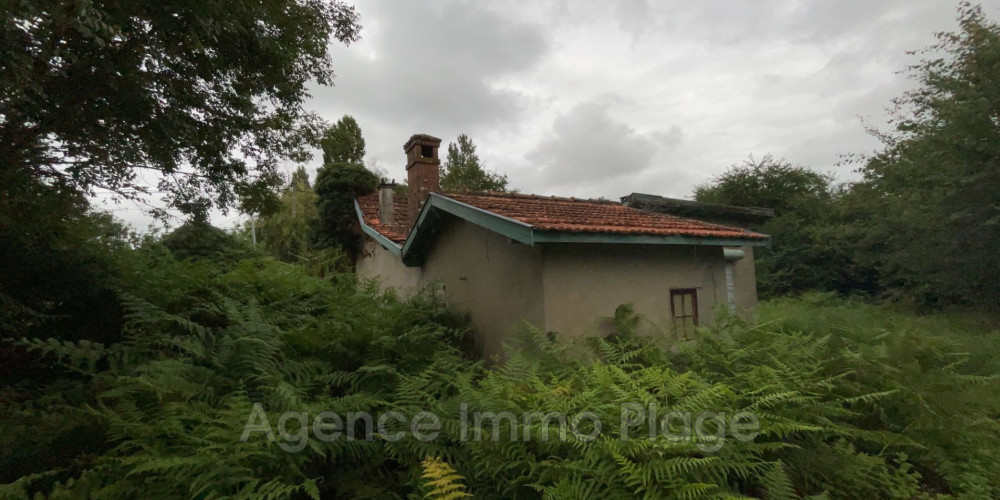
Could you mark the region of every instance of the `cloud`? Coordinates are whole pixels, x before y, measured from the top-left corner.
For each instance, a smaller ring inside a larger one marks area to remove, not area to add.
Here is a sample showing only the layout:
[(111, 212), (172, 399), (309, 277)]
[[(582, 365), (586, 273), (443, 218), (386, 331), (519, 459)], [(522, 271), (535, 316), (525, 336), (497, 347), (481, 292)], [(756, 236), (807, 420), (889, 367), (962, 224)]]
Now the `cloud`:
[(676, 125), (664, 130), (641, 132), (629, 125), (612, 117), (607, 104), (591, 101), (578, 104), (566, 113), (556, 118), (550, 131), (537, 147), (526, 155), (527, 160), (537, 169), (536, 180), (532, 184), (543, 186), (548, 190), (563, 188), (570, 192), (572, 188), (594, 183), (602, 183), (619, 176), (633, 175), (650, 167), (654, 157), (659, 151), (673, 149), (683, 141), (683, 131)]
[[(915, 83), (898, 72), (919, 58), (906, 53), (934, 43), (934, 32), (956, 30), (955, 2), (908, 0), (817, 2), (790, 0), (679, 2), (583, 0), (542, 0), (514, 5), (498, 0), (452, 0), (430, 3), (395, 0), (362, 0), (358, 5), (364, 27), (363, 40), (349, 47), (334, 45), (331, 52), (338, 75), (335, 87), (316, 87), (307, 106), (331, 121), (349, 113), (359, 121), (367, 142), (369, 158), (378, 158), (390, 177), (405, 179), (402, 145), (412, 133), (429, 133), (451, 142), (461, 132), (473, 136), (484, 165), (508, 175), (511, 185), (529, 193), (617, 197), (636, 190), (687, 197), (693, 189), (748, 156), (768, 153), (849, 179), (851, 167), (834, 168), (840, 154), (872, 151), (879, 143), (866, 134), (859, 115), (878, 127), (885, 123), (884, 107)], [(991, 19), (1000, 19), (1000, 0), (985, 0), (984, 11)]]
[(402, 145), (412, 133), (427, 133), (447, 139), (463, 132), (468, 133), (499, 128), (518, 122), (530, 99), (523, 93), (503, 85), (503, 79), (536, 65), (549, 48), (542, 25), (502, 16), (480, 2), (423, 3), (406, 1), (362, 2), (359, 7), (365, 28), (363, 41), (351, 47), (335, 47), (333, 55), (337, 77), (335, 87), (315, 89), (311, 106), (332, 121), (349, 113), (359, 121), (366, 139), (370, 156), (378, 157), (393, 174), (402, 174)]

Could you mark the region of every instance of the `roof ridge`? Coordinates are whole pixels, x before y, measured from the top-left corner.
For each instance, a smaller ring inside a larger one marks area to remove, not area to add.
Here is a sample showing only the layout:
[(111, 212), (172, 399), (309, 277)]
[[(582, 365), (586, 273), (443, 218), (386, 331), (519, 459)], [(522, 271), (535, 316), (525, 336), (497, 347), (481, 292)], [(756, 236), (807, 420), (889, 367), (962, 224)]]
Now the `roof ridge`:
[(587, 198), (565, 197), (553, 195), (542, 195), (530, 193), (509, 192), (497, 191), (479, 191), (466, 190), (462, 191), (450, 191), (441, 193), (445, 196), (453, 195), (489, 196), (496, 197), (561, 201), (616, 205), (623, 205), (620, 201), (596, 198)]

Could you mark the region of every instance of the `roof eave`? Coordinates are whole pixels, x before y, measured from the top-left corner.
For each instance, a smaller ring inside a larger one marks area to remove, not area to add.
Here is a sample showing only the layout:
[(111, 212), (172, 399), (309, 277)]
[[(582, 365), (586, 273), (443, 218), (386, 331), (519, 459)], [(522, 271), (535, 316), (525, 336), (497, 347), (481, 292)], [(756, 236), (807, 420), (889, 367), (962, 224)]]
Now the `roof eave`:
[(366, 223), (364, 219), (363, 213), (357, 200), (355, 198), (354, 203), (355, 209), (359, 222), (361, 228), (364, 233), (370, 236), (392, 253), (397, 256), (401, 256), (402, 251), (402, 247)]
[(702, 237), (678, 235), (662, 235), (572, 232), (558, 231), (536, 231), (533, 237), (535, 243), (590, 243), (613, 244), (656, 244), (679, 245), (720, 246), (768, 246), (771, 238), (744, 238)]
[(532, 245), (535, 227), (529, 224), (510, 218), (458, 201), (436, 193), (430, 193), (402, 248), (401, 256), (405, 265), (412, 267), (423, 265), (423, 252), (430, 243), (438, 229), (433, 223), (441, 218), (440, 213), (448, 213), (524, 244)]
[(423, 266), (425, 252), (439, 229), (436, 222), (440, 220), (442, 212), (450, 214), (524, 244), (530, 245), (544, 243), (646, 244), (692, 245), (707, 246), (768, 246), (771, 238), (736, 238), (702, 237), (675, 235), (656, 235), (546, 231), (529, 224), (467, 204), (437, 193), (430, 193), (399, 253), (404, 264), (409, 267)]

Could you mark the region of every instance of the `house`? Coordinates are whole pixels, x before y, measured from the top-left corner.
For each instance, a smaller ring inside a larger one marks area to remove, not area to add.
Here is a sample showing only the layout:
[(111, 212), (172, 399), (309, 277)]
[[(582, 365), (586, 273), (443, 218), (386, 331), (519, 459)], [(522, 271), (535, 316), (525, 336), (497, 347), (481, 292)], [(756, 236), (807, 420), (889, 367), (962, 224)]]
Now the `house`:
[(355, 206), (364, 239), (356, 271), (362, 279), (377, 278), (383, 286), (407, 295), (431, 283), (439, 283), (450, 306), (468, 312), (476, 328), (475, 341), (486, 357), (498, 354), (512, 327), (524, 320), (546, 331), (558, 331), (565, 335), (605, 331), (607, 320), (620, 304), (633, 303), (635, 310), (657, 325), (668, 327), (677, 335), (690, 335), (694, 326), (709, 320), (717, 306), (745, 312), (756, 305), (756, 290), (752, 259), (746, 258), (743, 248), (768, 244), (768, 236), (743, 229), (631, 207), (619, 202), (505, 193), (443, 193), (439, 186), (439, 139), (426, 135), (413, 135), (405, 145), (408, 190), (404, 196), (384, 182), (376, 192), (357, 198)]
[[(737, 206), (693, 201), (640, 193), (632, 193), (620, 199), (623, 205), (630, 207), (720, 224), (751, 229), (759, 226), (774, 216), (774, 210), (769, 208)], [(743, 245), (738, 249), (726, 248), (727, 255), (738, 258), (728, 259), (726, 271), (727, 275), (727, 284), (734, 284), (736, 276), (750, 280), (755, 284), (751, 289), (756, 303), (756, 287), (753, 245)], [(734, 287), (727, 287), (727, 295), (735, 292)], [(733, 310), (733, 301), (729, 300), (729, 307)], [(751, 290), (743, 290), (745, 294)]]

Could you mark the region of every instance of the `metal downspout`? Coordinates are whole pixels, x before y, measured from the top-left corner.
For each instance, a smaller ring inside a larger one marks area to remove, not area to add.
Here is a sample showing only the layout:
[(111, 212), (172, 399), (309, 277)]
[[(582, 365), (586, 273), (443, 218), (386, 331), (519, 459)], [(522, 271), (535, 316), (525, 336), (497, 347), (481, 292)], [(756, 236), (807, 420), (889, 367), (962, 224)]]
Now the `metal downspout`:
[(736, 292), (734, 278), (734, 263), (739, 260), (745, 257), (745, 252), (739, 248), (725, 247), (723, 250), (726, 262), (725, 269), (726, 284), (727, 304), (729, 310), (732, 314), (736, 312)]

